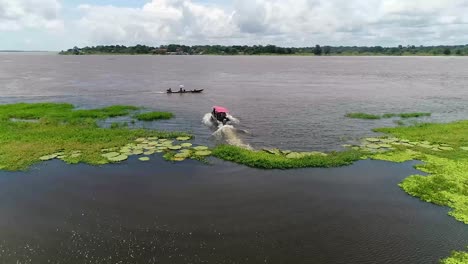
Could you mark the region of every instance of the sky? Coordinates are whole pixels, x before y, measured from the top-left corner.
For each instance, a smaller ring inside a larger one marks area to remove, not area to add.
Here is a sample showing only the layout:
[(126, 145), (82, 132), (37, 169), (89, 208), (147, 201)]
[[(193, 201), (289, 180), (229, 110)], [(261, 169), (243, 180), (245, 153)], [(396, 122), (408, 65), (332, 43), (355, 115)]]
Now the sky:
[(347, 46), (360, 45), (364, 46), (431, 45), (468, 45), (468, 0), (256, 0), (59, 0), (0, 0), (0, 50), (45, 50), (56, 51), (74, 47), (116, 44), (127, 45), (144, 44), (154, 46), (173, 43), (191, 45), (198, 44), (247, 45), (272, 44), (282, 46), (342, 45)]

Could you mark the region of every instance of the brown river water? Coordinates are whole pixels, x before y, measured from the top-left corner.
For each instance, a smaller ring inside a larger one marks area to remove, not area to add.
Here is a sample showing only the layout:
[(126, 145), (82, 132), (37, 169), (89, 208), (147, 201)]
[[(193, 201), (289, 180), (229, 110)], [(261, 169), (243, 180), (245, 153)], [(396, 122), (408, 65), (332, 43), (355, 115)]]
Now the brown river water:
[[(419, 172), (412, 168), (414, 162), (400, 164), (378, 161), (360, 161), (351, 166), (331, 169), (259, 170), (213, 159), (207, 165), (193, 160), (172, 165), (156, 155), (149, 163), (142, 163), (134, 158), (120, 164), (96, 167), (85, 165), (66, 165), (59, 161), (41, 163), (24, 172), (0, 172), (0, 263), (386, 263), (435, 263), (455, 249), (463, 249), (468, 243), (468, 227), (447, 216), (448, 209), (422, 202), (405, 194), (396, 184), (406, 177)], [(236, 132), (226, 135), (255, 148), (268, 147), (303, 150), (337, 150), (344, 144), (372, 134), (371, 128), (395, 125), (392, 119), (374, 121), (348, 119), (343, 116), (348, 112), (366, 112), (375, 113), (415, 111), (431, 112), (432, 116), (419, 121), (448, 121), (464, 119), (468, 116), (468, 58), (445, 57), (276, 57), (168, 56), (60, 56), (48, 54), (0, 54), (0, 103), (25, 102), (69, 102), (83, 108), (120, 104), (127, 104), (174, 112), (176, 117), (172, 120), (136, 125), (151, 128), (189, 131), (194, 134), (196, 143), (212, 145), (220, 141), (202, 121), (213, 105), (226, 106), (239, 121)], [(180, 83), (187, 89), (205, 89), (202, 94), (167, 95), (163, 92), (170, 87), (176, 90)]]

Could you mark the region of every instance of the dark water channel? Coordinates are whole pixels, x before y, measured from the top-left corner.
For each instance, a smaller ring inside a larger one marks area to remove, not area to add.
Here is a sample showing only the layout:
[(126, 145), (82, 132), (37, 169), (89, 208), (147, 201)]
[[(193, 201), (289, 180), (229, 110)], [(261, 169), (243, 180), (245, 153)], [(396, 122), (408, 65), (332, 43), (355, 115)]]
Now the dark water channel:
[(192, 160), (175, 165), (156, 158), (146, 164), (133, 159), (122, 164), (97, 167), (84, 165), (66, 166), (60, 161), (47, 162), (36, 166), (27, 172), (0, 173), (0, 263), (435, 263), (454, 249), (462, 249), (468, 242), (468, 228), (446, 215), (448, 209), (422, 202), (405, 194), (398, 188), (397, 183), (410, 174), (417, 173), (412, 167), (413, 163), (397, 164), (379, 161), (361, 161), (349, 167), (326, 169), (306, 169), (287, 171), (268, 171), (252, 169), (215, 160), (209, 166)]

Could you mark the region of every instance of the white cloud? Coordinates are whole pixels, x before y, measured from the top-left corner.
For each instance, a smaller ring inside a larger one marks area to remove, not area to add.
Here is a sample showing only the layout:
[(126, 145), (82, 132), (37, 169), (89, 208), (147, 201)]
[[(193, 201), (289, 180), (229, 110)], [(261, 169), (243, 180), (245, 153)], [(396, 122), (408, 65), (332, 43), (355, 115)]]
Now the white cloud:
[(55, 30), (62, 30), (64, 26), (63, 22), (60, 18), (60, 12), (61, 6), (58, 0), (0, 0), (0, 31), (17, 31), (25, 29), (42, 29), (54, 31)]
[(234, 0), (231, 6), (218, 6), (205, 4), (190, 0), (152, 0), (143, 6), (136, 8), (88, 5), (80, 6), (81, 16), (76, 23), (78, 35), (83, 36), (88, 44), (135, 44), (139, 43), (155, 45), (169, 43), (200, 44), (206, 43), (229, 44), (263, 44), (270, 43), (280, 45), (312, 45), (316, 44), (349, 45), (448, 44), (463, 44), (468, 43), (468, 6), (467, 0), (357, 0), (353, 1), (343, 0)]
[(77, 23), (78, 29), (86, 33), (91, 42), (107, 44), (112, 43), (134, 44), (138, 43), (171, 42), (175, 42), (196, 41), (201, 40), (208, 41), (226, 37), (227, 38), (235, 34), (236, 29), (232, 21), (232, 15), (221, 8), (197, 4), (188, 0), (155, 0), (139, 8), (125, 8), (110, 6), (79, 6), (84, 15)]

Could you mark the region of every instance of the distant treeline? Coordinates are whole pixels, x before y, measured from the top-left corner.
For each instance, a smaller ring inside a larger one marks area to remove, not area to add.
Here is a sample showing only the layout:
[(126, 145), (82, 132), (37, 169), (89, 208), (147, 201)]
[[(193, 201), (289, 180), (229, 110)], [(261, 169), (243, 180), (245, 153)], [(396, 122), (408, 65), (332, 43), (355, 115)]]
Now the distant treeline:
[(144, 54), (167, 55), (264, 55), (272, 54), (283, 55), (373, 55), (387, 55), (394, 56), (417, 55), (423, 56), (426, 55), (459, 55), (461, 56), (468, 55), (468, 45), (442, 46), (415, 46), (413, 45), (393, 47), (371, 46), (373, 47), (357, 46), (324, 46), (316, 45), (312, 47), (280, 47), (273, 45), (256, 45), (252, 46), (242, 45), (225, 46), (219, 45), (202, 45), (188, 46), (184, 45), (170, 44), (157, 47), (143, 45), (129, 46), (117, 45), (97, 46), (80, 48), (75, 47), (66, 51), (61, 51), (60, 54), (65, 55), (113, 54)]

